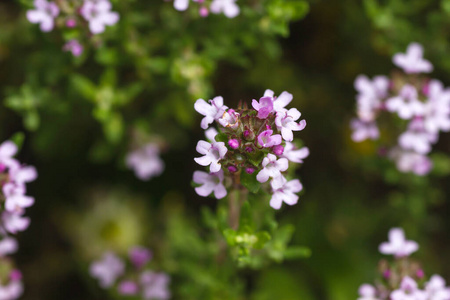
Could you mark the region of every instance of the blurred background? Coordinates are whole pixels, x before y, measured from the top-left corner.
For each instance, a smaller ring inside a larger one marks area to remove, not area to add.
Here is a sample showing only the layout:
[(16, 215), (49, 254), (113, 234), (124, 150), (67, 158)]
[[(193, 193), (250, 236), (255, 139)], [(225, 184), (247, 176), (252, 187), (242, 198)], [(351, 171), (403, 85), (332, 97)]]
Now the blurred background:
[[(195, 7), (184, 12), (175, 11), (171, 2), (126, 0), (111, 2), (122, 19), (99, 37), (84, 37), (85, 50), (82, 56), (76, 57), (61, 50), (65, 40), (75, 37), (82, 39), (84, 33), (61, 27), (45, 34), (26, 20), (25, 13), (33, 3), (25, 1), (0, 1), (0, 97), (2, 101), (0, 135), (2, 142), (19, 132), (25, 137), (19, 160), (37, 167), (39, 178), (29, 185), (29, 195), (35, 196), (36, 204), (27, 211), (32, 221), (30, 228), (19, 235), (20, 251), (13, 257), (24, 275), (25, 293), (22, 299), (110, 299), (88, 272), (89, 263), (110, 248), (124, 255), (132, 245), (145, 245), (153, 249), (155, 268), (171, 273), (173, 299), (293, 299), (341, 300), (356, 299), (359, 285), (374, 280), (378, 261), (382, 258), (377, 249), (391, 227), (404, 227), (408, 238), (421, 244), (415, 257), (423, 261), (426, 274), (438, 273), (450, 280), (449, 199), (449, 135), (444, 133), (435, 147), (437, 170), (426, 177), (398, 173), (392, 164), (377, 156), (375, 146), (369, 142), (355, 144), (350, 138), (349, 120), (355, 115), (355, 91), (352, 83), (357, 75), (388, 75), (393, 68), (391, 57), (415, 40), (425, 47), (425, 56), (436, 67), (432, 76), (450, 84), (450, 0), (382, 0), (301, 1), (301, 9), (288, 1), (238, 1), (242, 13), (232, 20), (221, 16), (199, 17)], [(205, 207), (215, 211), (217, 200), (197, 196), (191, 186), (196, 142), (204, 137), (200, 125), (201, 116), (192, 108), (196, 99), (222, 95), (229, 107), (261, 97), (265, 89), (273, 89), (277, 95), (286, 90), (295, 96), (291, 106), (299, 109), (308, 126), (297, 135), (311, 151), (298, 173), (304, 187), (299, 203), (276, 212), (278, 223), (295, 225), (290, 244), (308, 246), (313, 253), (309, 258), (273, 263), (260, 270), (242, 269), (225, 272), (217, 271), (208, 257), (211, 247), (210, 231), (201, 220)], [(124, 157), (134, 146), (148, 139), (160, 141), (165, 168), (163, 175), (142, 182), (125, 166)]]

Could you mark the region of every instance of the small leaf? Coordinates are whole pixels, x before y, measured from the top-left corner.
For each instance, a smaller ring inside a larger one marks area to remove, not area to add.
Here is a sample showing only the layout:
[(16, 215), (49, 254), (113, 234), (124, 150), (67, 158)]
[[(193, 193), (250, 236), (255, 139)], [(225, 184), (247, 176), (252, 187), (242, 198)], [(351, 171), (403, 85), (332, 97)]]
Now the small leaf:
[(10, 139), (11, 141), (15, 143), (19, 150), (22, 148), (24, 142), (25, 136), (23, 132), (16, 132)]
[(311, 251), (309, 248), (301, 246), (294, 246), (287, 248), (284, 252), (284, 258), (286, 259), (290, 259), (307, 258), (311, 256)]
[(227, 241), (228, 245), (232, 246), (236, 245), (236, 232), (233, 230), (229, 228), (223, 231), (223, 234), (225, 238)]
[(256, 249), (262, 249), (266, 244), (270, 239), (271, 241), (271, 237), (269, 233), (265, 231), (261, 231), (261, 232), (256, 233), (257, 241), (254, 245), (253, 247)]
[(224, 133), (220, 133), (215, 136), (215, 140), (218, 142), (223, 142), (227, 143), (228, 141), (228, 135)]
[(247, 172), (241, 172), (240, 181), (241, 179), (241, 184), (245, 187), (252, 193), (257, 193), (259, 190), (261, 186), (261, 183), (257, 181), (256, 176), (256, 172), (252, 174), (248, 174)]

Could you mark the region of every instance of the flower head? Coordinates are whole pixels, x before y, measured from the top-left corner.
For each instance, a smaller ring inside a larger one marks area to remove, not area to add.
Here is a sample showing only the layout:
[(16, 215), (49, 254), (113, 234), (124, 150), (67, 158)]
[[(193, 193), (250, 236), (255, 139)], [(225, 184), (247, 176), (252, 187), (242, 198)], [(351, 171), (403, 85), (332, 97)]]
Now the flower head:
[(210, 6), (210, 11), (215, 14), (218, 14), (223, 13), (226, 17), (231, 18), (233, 18), (239, 15), (240, 11), (239, 7), (236, 3), (236, 0), (213, 0)]
[(389, 231), (389, 242), (385, 242), (379, 245), (379, 250), (382, 254), (389, 255), (393, 255), (398, 258), (401, 257), (405, 257), (417, 251), (419, 247), (417, 243), (413, 241), (406, 240), (403, 229), (399, 228), (394, 228)]
[(89, 27), (90, 31), (94, 34), (98, 34), (104, 32), (106, 25), (111, 26), (115, 24), (119, 21), (119, 13), (111, 11), (112, 6), (109, 0), (100, 0), (96, 1), (90, 0), (86, 0), (80, 10), (81, 15), (89, 22)]
[(123, 274), (125, 269), (125, 266), (122, 260), (113, 253), (111, 252), (106, 252), (103, 256), (101, 260), (92, 263), (90, 267), (90, 272), (91, 276), (97, 278), (101, 287), (106, 288), (112, 286), (116, 282), (117, 278)]
[(54, 27), (54, 20), (59, 14), (59, 8), (56, 3), (50, 1), (44, 0), (34, 0), (35, 9), (27, 11), (27, 19), (32, 23), (40, 23), (40, 28), (43, 32), (47, 32), (51, 31)]
[(428, 73), (433, 71), (433, 67), (431, 63), (423, 58), (423, 48), (420, 44), (416, 43), (412, 43), (408, 46), (406, 54), (400, 53), (394, 55), (393, 60), (394, 64), (403, 69), (407, 73)]
[(142, 274), (140, 278), (141, 285), (143, 286), (143, 295), (144, 299), (148, 299), (149, 300), (153, 299), (164, 300), (169, 299), (171, 295), (170, 291), (168, 290), (168, 286), (170, 282), (170, 278), (167, 274), (163, 273), (159, 273), (148, 271)]
[(63, 47), (64, 52), (65, 51), (69, 51), (71, 52), (73, 56), (77, 57), (81, 55), (82, 54), (84, 49), (82, 44), (80, 44), (78, 40), (74, 39), (71, 40), (69, 40)]
[(159, 145), (152, 143), (150, 143), (138, 149), (127, 154), (126, 159), (126, 164), (129, 168), (134, 170), (136, 177), (144, 181), (150, 180), (152, 178), (161, 174), (164, 170), (165, 165), (159, 155), (160, 154)]

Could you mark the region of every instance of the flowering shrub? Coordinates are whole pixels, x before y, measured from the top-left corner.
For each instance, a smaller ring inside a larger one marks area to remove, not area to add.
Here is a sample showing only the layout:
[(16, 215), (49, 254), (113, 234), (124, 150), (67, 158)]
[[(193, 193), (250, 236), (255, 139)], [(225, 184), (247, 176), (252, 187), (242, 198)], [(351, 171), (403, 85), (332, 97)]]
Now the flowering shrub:
[[(358, 118), (351, 121), (351, 127), (353, 131), (352, 138), (356, 143), (367, 139), (376, 140), (380, 139), (381, 145), (389, 147), (387, 156), (396, 162), (397, 168), (402, 172), (412, 172), (418, 175), (426, 175), (432, 168), (432, 162), (427, 156), (432, 150), (432, 145), (438, 141), (439, 132), (450, 132), (450, 89), (444, 87), (438, 79), (430, 79), (421, 73), (430, 73), (433, 69), (432, 64), (423, 58), (423, 47), (416, 43), (411, 43), (408, 48), (406, 54), (398, 53), (393, 58), (393, 63), (402, 69), (403, 73), (395, 71), (390, 78), (383, 76), (376, 76), (372, 81), (364, 75), (359, 75), (355, 81), (355, 87), (359, 93), (357, 97), (357, 108)], [(388, 132), (380, 134), (379, 126)], [(401, 131), (397, 138), (391, 135)], [(386, 112), (393, 114), (385, 116)], [(397, 145), (392, 145), (393, 139)]]
[(357, 300), (446, 300), (450, 299), (450, 287), (446, 287), (445, 279), (438, 275), (432, 275), (427, 281), (425, 272), (419, 263), (413, 260), (409, 257), (412, 253), (416, 252), (419, 248), (418, 244), (413, 241), (406, 240), (403, 229), (399, 228), (394, 228), (389, 231), (389, 241), (380, 244), (379, 250), (382, 254), (395, 256), (392, 263), (382, 259), (379, 265), (381, 279), (377, 281), (375, 285), (364, 284), (360, 287), (359, 292), (360, 298)]

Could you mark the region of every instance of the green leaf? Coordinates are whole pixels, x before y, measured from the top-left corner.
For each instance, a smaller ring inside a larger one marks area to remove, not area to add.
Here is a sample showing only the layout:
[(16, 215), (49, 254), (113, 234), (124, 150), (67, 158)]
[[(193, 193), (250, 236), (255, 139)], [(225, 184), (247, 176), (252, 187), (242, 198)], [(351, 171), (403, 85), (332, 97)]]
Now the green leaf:
[(241, 182), (241, 184), (245, 187), (252, 193), (257, 193), (259, 190), (261, 186), (261, 183), (257, 181), (256, 176), (256, 172), (252, 173), (254, 174), (249, 174), (246, 172), (241, 172), (240, 178)]
[(241, 211), (239, 223), (239, 231), (244, 231), (245, 226), (250, 228), (251, 229), (246, 232), (253, 231), (254, 225), (251, 207), (249, 201), (245, 201), (247, 202), (244, 202), (241, 208)]
[(215, 136), (215, 140), (218, 142), (223, 142), (227, 143), (228, 141), (228, 135), (224, 133), (220, 133)]
[(23, 132), (16, 132), (10, 139), (11, 141), (15, 143), (19, 150), (22, 148), (25, 138), (25, 136)]
[(257, 242), (252, 246), (256, 249), (261, 249), (265, 246), (267, 242), (271, 240), (271, 236), (268, 232), (264, 231), (261, 231), (257, 233), (256, 232)]
[(228, 244), (228, 245), (232, 246), (236, 245), (236, 231), (233, 230), (229, 228), (223, 231), (223, 234)]
[(89, 100), (94, 100), (96, 96), (96, 87), (90, 80), (83, 76), (81, 75), (75, 74), (71, 76), (71, 82), (74, 88), (84, 97)]
[(254, 151), (253, 153), (249, 153), (248, 156), (249, 161), (255, 166), (258, 167), (261, 163), (265, 156), (264, 152), (260, 151)]
[(291, 246), (284, 251), (284, 258), (287, 259), (292, 259), (307, 258), (311, 256), (311, 251), (309, 248), (301, 246)]

